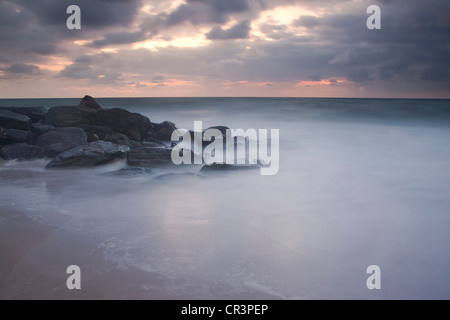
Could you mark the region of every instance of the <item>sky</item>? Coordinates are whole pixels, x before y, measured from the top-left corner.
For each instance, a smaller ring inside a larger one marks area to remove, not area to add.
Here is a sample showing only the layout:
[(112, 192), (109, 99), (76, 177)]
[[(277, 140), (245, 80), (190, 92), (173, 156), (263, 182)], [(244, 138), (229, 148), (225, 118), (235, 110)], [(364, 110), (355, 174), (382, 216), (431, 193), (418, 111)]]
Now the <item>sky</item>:
[[(172, 0), (0, 0), (0, 98), (52, 98), (81, 97), (87, 94), (97, 97), (359, 97), (392, 98), (450, 98), (450, 0)], [(69, 30), (65, 24), (69, 16), (66, 12), (69, 5), (78, 5), (81, 10), (81, 30)], [(368, 30), (366, 23), (369, 16), (366, 9), (371, 5), (378, 5), (381, 10), (381, 30)]]

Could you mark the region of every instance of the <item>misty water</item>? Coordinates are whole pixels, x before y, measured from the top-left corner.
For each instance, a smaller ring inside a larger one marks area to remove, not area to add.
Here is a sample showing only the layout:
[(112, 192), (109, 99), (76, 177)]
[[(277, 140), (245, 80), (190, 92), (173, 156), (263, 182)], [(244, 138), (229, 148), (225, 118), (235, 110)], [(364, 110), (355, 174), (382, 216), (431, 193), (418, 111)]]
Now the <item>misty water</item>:
[[(198, 175), (201, 166), (188, 166), (153, 169), (151, 173), (122, 176), (107, 174), (126, 166), (125, 161), (91, 169), (69, 170), (46, 170), (47, 160), (4, 162), (0, 167), (0, 207), (28, 216), (40, 228), (50, 228), (45, 237), (26, 253), (13, 268), (0, 288), (0, 298), (225, 299), (381, 299), (450, 298), (450, 100), (298, 99), (98, 99), (104, 107), (121, 107), (147, 115), (153, 122), (174, 121), (179, 128), (193, 129), (194, 120), (203, 120), (204, 126), (223, 125), (233, 128), (280, 129), (280, 170), (276, 176), (261, 176), (257, 170)], [(0, 105), (39, 106), (77, 104), (79, 100), (1, 100)], [(82, 291), (69, 291), (66, 287), (68, 265), (80, 265), (82, 277)], [(381, 290), (368, 290), (366, 268), (377, 264), (381, 269)], [(196, 173), (191, 175), (167, 173)]]

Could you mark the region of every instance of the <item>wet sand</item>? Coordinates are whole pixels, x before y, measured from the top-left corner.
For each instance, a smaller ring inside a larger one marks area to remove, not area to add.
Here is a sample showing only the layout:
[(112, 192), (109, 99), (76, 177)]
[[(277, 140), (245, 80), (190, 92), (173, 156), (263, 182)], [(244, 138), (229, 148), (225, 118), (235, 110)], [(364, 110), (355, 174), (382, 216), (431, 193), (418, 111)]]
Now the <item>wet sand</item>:
[(8, 209), (0, 208), (0, 251), (1, 255), (0, 266), (0, 288), (3, 288), (4, 283), (17, 264), (36, 246), (47, 238), (54, 230), (50, 227), (40, 225), (22, 213), (13, 211)]

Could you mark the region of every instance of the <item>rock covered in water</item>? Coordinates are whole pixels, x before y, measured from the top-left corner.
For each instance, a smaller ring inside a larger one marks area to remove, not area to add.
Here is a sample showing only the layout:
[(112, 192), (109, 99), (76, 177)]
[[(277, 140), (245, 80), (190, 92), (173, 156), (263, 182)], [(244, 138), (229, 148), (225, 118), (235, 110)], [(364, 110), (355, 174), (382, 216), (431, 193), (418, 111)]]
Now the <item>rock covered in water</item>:
[(96, 114), (96, 125), (107, 127), (112, 129), (115, 131), (126, 135), (132, 139), (137, 141), (141, 141), (147, 137), (149, 131), (152, 127), (150, 120), (146, 117), (138, 113), (133, 113), (121, 108), (116, 108), (112, 109), (107, 109), (99, 110)]
[(153, 148), (149, 148), (143, 147), (145, 148), (140, 148), (134, 149), (130, 151), (127, 157), (127, 162), (129, 166), (136, 167), (152, 167), (160, 165), (165, 165), (172, 164), (171, 153), (171, 149), (159, 147)]
[(11, 144), (3, 146), (0, 150), (0, 155), (3, 159), (8, 160), (28, 160), (38, 158), (42, 158), (44, 154), (42, 148), (37, 146), (31, 145), (24, 143), (20, 143), (18, 144)]
[(215, 163), (211, 165), (204, 165), (200, 171), (203, 172), (217, 172), (232, 171), (251, 170), (256, 169), (260, 169), (260, 165), (233, 165), (227, 164)]
[(92, 97), (88, 95), (87, 95), (80, 101), (79, 106), (81, 107), (85, 107), (97, 110), (103, 109), (103, 107)]
[(47, 165), (47, 168), (83, 167), (91, 167), (111, 162), (117, 159), (124, 158), (130, 150), (129, 147), (114, 144), (110, 142), (100, 141), (96, 141), (83, 146), (79, 146), (66, 151), (60, 154)]
[(44, 152), (47, 157), (53, 157), (65, 151), (75, 147), (87, 144), (87, 136), (84, 130), (77, 128), (59, 128), (55, 130), (47, 132), (39, 136), (36, 140), (35, 144), (44, 148)]
[(46, 116), (45, 123), (57, 127), (79, 127), (91, 125), (95, 125), (95, 120), (96, 110), (91, 108), (76, 106), (57, 106), (49, 109)]
[(26, 129), (31, 124), (32, 120), (28, 117), (24, 115), (17, 113), (4, 109), (0, 109), (0, 126), (6, 129)]

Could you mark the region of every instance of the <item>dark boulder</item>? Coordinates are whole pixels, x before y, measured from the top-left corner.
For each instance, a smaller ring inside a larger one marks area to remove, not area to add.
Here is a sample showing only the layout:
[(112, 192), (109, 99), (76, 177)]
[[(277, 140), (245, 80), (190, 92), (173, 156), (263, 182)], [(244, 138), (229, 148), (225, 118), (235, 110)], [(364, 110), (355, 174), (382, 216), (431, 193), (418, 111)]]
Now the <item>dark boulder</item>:
[(108, 127), (116, 131), (126, 135), (130, 138), (137, 141), (141, 141), (147, 137), (148, 132), (152, 127), (150, 120), (146, 117), (140, 114), (136, 113), (132, 113), (124, 109), (118, 108), (108, 109), (99, 110), (96, 114), (96, 124), (102, 126)]
[(31, 124), (32, 120), (28, 117), (24, 115), (9, 111), (9, 110), (4, 109), (0, 109), (0, 126), (6, 129), (26, 129)]
[(8, 143), (28, 143), (32, 144), (34, 141), (35, 135), (31, 132), (22, 130), (14, 129), (8, 129), (4, 131), (2, 140)]
[(4, 129), (2, 128), (0, 128), (0, 139), (1, 141), (4, 135)]
[(140, 148), (134, 149), (130, 151), (127, 157), (127, 162), (129, 166), (136, 167), (153, 167), (161, 165), (166, 165), (173, 164), (171, 157), (171, 149), (163, 148), (157, 147), (159, 148), (147, 148), (143, 147), (145, 148)]
[(34, 123), (30, 125), (30, 130), (37, 135), (40, 135), (49, 131), (55, 130), (56, 129), (54, 126), (41, 123)]
[(173, 132), (177, 129), (175, 124), (169, 121), (165, 121), (159, 124), (154, 124), (152, 131), (151, 137), (158, 140), (165, 141), (171, 141), (171, 137)]
[(95, 117), (96, 111), (93, 109), (85, 107), (73, 106), (59, 106), (50, 108), (46, 116), (45, 123), (57, 127), (79, 127), (91, 125), (95, 125)]
[(90, 167), (108, 163), (117, 159), (124, 158), (130, 150), (128, 147), (124, 146), (116, 145), (110, 142), (100, 141), (96, 141), (83, 146), (79, 146), (66, 151), (60, 154), (47, 165), (47, 168), (83, 167)]
[(103, 140), (106, 135), (115, 133), (113, 132), (115, 131), (110, 128), (102, 126), (93, 125), (91, 126), (85, 126), (81, 128), (88, 134), (88, 135), (93, 134), (97, 135), (100, 139), (101, 140)]
[(29, 117), (32, 121), (33, 122), (37, 122), (42, 120), (45, 119), (46, 113), (47, 113), (47, 109), (43, 107), (8, 107), (6, 108), (2, 108), (0, 109), (5, 109), (9, 111)]
[(111, 133), (113, 134), (108, 134), (104, 136), (102, 140), (114, 143), (115, 144), (129, 146), (130, 148), (130, 139), (126, 136), (124, 134), (118, 133)]
[(100, 139), (98, 135), (94, 134), (89, 134), (88, 137), (88, 143), (95, 142), (95, 141), (99, 141)]
[(0, 155), (3, 159), (8, 160), (28, 160), (38, 158), (43, 158), (43, 149), (40, 147), (23, 143), (17, 144), (11, 144), (3, 146), (0, 150)]
[(87, 144), (87, 136), (84, 130), (77, 128), (60, 128), (43, 134), (37, 138), (35, 144), (44, 148), (45, 155), (48, 157), (54, 157), (60, 153), (75, 147), (78, 146)]
[(80, 107), (85, 107), (97, 110), (103, 109), (101, 105), (97, 103), (97, 101), (92, 97), (88, 95), (86, 95), (81, 101), (79, 104)]

